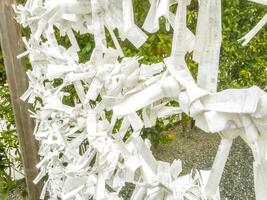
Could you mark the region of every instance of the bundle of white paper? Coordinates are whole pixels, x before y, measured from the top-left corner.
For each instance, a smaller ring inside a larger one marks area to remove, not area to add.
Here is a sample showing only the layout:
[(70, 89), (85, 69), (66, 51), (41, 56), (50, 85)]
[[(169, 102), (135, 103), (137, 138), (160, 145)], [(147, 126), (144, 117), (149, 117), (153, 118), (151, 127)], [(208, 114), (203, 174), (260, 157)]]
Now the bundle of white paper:
[[(37, 167), (40, 171), (34, 182), (38, 182), (47, 176), (40, 199), (45, 199), (46, 194), (52, 199), (62, 199), (87, 200), (92, 198), (98, 200), (107, 199), (114, 200), (120, 199), (119, 193), (127, 181), (136, 185), (131, 199), (136, 200), (149, 199), (154, 200), (191, 199), (220, 199), (218, 185), (234, 138), (241, 136), (251, 148), (255, 159), (254, 165), (256, 198), (260, 200), (266, 198), (267, 158), (267, 94), (256, 87), (245, 89), (230, 89), (216, 93), (217, 78), (221, 32), (220, 31), (220, 1), (201, 0), (196, 38), (186, 26), (186, 11), (190, 1), (179, 0), (176, 15), (169, 11), (169, 7), (178, 2), (170, 0), (150, 0), (151, 6), (143, 26), (146, 31), (153, 33), (159, 29), (159, 17), (165, 17), (167, 30), (171, 26), (174, 30), (172, 55), (161, 62), (148, 65), (140, 64), (141, 57), (125, 58), (113, 29), (117, 29), (122, 40), (127, 39), (138, 48), (146, 41), (147, 36), (134, 23), (132, 0), (70, 0), (64, 1), (44, 0), (28, 0), (24, 6), (19, 5), (15, 9), (18, 15), (17, 20), (24, 26), (30, 28), (32, 33), (29, 40), (23, 39), (27, 50), (18, 57), (28, 55), (33, 68), (27, 72), (29, 79), (29, 87), (21, 99), (34, 104), (35, 112), (31, 115), (37, 120), (34, 134), (40, 145), (39, 152), (41, 160)], [(178, 160), (168, 163), (156, 160), (150, 150), (150, 142), (140, 136), (142, 128), (154, 126), (158, 117), (164, 118), (184, 112), (196, 119), (196, 125), (204, 131), (213, 133), (220, 132), (223, 138), (211, 172), (199, 171), (183, 176), (179, 176), (182, 170), (182, 163)], [(94, 35), (95, 48), (89, 61), (85, 63), (79, 63), (78, 51), (80, 50), (74, 31), (81, 33), (90, 33)], [(185, 53), (194, 50), (194, 59), (200, 63), (199, 71), (199, 85), (196, 84), (185, 62)], [(61, 36), (67, 35), (72, 46), (67, 49), (57, 43), (54, 26), (59, 29)], [(105, 32), (106, 27), (117, 49), (107, 48)], [(168, 106), (171, 100), (179, 101), (179, 107)]]

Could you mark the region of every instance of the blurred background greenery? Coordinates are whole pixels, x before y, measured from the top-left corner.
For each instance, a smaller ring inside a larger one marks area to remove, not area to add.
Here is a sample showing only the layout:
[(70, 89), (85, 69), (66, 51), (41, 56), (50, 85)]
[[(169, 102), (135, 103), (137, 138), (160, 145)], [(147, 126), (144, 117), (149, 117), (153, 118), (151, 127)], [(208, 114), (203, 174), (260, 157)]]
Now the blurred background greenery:
[[(229, 88), (241, 88), (256, 85), (263, 89), (266, 89), (267, 83), (267, 73), (266, 69), (267, 63), (267, 31), (265, 26), (249, 44), (244, 47), (237, 41), (256, 25), (259, 20), (266, 14), (267, 8), (261, 5), (244, 0), (222, 0), (222, 15), (223, 36), (221, 52), (219, 77), (218, 86), (219, 91)], [(10, 100), (4, 67), (2, 52), (0, 51), (0, 119), (5, 120), (7, 124), (6, 130), (0, 130), (0, 193), (6, 193), (16, 187), (16, 184), (9, 173), (10, 168), (21, 168), (21, 161), (14, 121), (14, 117), (11, 110)], [(120, 42), (124, 52), (125, 56), (143, 56), (142, 63), (152, 63), (159, 62), (170, 55), (171, 49), (173, 31), (165, 31), (165, 23), (162, 18), (160, 24), (161, 26), (160, 31), (154, 34), (148, 34), (149, 37), (147, 41), (140, 49), (136, 49), (128, 41)], [(169, 143), (173, 138), (175, 134), (170, 131), (171, 127), (180, 124), (184, 131), (189, 128), (193, 128), (193, 120), (183, 114), (177, 123), (177, 116), (170, 117), (167, 122), (160, 119), (155, 127), (143, 130), (143, 136), (151, 139), (153, 144), (164, 143)], [(93, 36), (88, 34), (82, 35), (76, 33), (81, 50), (79, 53), (80, 62), (85, 62), (90, 59), (90, 54), (94, 47)], [(134, 4), (135, 22), (141, 28), (150, 5), (148, 0), (133, 0)], [(196, 0), (192, 0), (187, 17), (188, 26), (192, 32), (195, 32), (196, 26), (198, 5)], [(197, 64), (192, 59), (192, 53), (187, 53), (186, 60), (188, 65), (194, 77), (197, 75)], [(64, 46), (70, 46), (68, 38), (62, 36), (61, 38), (57, 32), (59, 43)], [(15, 159), (10, 160), (9, 152), (12, 148), (16, 152)], [(113, 44), (107, 32), (108, 44), (112, 48)], [(29, 34), (28, 29), (23, 29), (22, 32), (25, 37)], [(25, 0), (18, 0), (19, 4), (25, 2)], [(175, 12), (175, 6), (171, 8)], [(29, 65), (27, 60), (25, 64)]]

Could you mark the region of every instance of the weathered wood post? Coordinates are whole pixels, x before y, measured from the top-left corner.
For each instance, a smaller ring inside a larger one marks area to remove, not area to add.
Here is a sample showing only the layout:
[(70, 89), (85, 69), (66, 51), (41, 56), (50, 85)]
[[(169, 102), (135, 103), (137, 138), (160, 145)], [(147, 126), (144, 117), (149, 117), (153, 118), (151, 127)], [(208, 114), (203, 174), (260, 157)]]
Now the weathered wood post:
[(27, 185), (28, 189), (28, 198), (31, 200), (35, 200), (39, 199), (40, 190), (41, 186), (33, 184), (33, 180), (37, 174), (36, 165), (38, 161), (37, 147), (36, 142), (33, 135), (34, 123), (32, 119), (30, 118), (28, 110), (31, 107), (27, 104), (20, 100), (20, 96), (26, 91), (27, 87), (27, 78), (25, 72), (25, 66), (22, 60), (19, 60), (15, 57), (19, 54), (23, 52), (23, 45), (21, 39), (21, 35), (20, 30), (14, 18), (14, 13), (12, 8), (12, 4), (16, 2), (15, 0), (0, 0), (0, 33), (1, 45), (3, 53), (4, 58), (4, 62), (7, 75), (9, 89), (10, 91), (12, 104), (16, 122), (16, 130), (19, 138), (20, 148), (22, 156), (25, 175)]

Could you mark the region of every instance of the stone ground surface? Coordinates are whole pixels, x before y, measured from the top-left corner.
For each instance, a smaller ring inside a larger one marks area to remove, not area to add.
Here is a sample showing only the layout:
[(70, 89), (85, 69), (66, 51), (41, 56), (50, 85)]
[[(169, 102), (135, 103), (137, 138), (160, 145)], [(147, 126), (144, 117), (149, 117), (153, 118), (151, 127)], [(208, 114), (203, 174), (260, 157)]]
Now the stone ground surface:
[[(17, 188), (11, 192), (9, 194), (8, 192), (7, 200), (28, 200), (27, 198), (22, 196), (22, 194), (26, 187), (24, 183), (21, 183), (18, 188)], [(2, 200), (1, 198), (0, 196), (0, 200)], [(5, 198), (2, 199), (5, 200)]]
[[(157, 159), (170, 162), (176, 159), (181, 159), (183, 162), (183, 174), (186, 174), (190, 172), (192, 168), (197, 169), (209, 170), (211, 167), (221, 138), (217, 135), (208, 134), (196, 129), (189, 131), (183, 137), (180, 127), (177, 127), (172, 131), (176, 133), (175, 140), (168, 144), (161, 144), (156, 148), (153, 149), (153, 153)], [(239, 138), (234, 141), (223, 175), (220, 186), (221, 198), (223, 200), (254, 200), (255, 198), (253, 183), (253, 172), (252, 165), (253, 159), (251, 151), (241, 138)], [(127, 185), (121, 194), (125, 200), (129, 200), (133, 187), (132, 185)], [(14, 192), (10, 194), (8, 199), (13, 200), (18, 200), (22, 199)]]

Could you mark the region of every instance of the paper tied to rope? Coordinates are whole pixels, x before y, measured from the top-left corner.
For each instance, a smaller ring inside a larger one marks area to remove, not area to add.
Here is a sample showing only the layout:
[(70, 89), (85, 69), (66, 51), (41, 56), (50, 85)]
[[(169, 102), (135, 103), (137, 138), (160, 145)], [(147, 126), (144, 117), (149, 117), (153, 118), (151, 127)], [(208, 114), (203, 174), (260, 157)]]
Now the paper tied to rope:
[[(45, 85), (38, 96), (42, 98), (43, 105), (35, 116), (39, 123), (35, 133), (36, 137), (40, 142), (40, 155), (44, 157), (38, 165), (40, 172), (35, 182), (40, 181), (46, 174), (50, 177), (46, 182), (45, 186), (42, 193), (42, 199), (47, 189), (50, 196), (54, 198), (57, 196), (67, 199), (73, 197), (86, 199), (93, 195), (96, 199), (106, 198), (111, 193), (107, 191), (103, 193), (106, 184), (112, 180), (116, 165), (119, 163), (123, 166), (122, 160), (124, 156), (128, 157), (130, 150), (122, 153), (121, 145), (117, 146), (117, 143), (121, 144), (125, 134), (130, 125), (137, 134), (143, 126), (150, 127), (155, 124), (158, 112), (162, 117), (166, 117), (173, 113), (180, 113), (179, 109), (166, 106), (168, 101), (150, 106), (143, 112), (144, 117), (147, 121), (143, 123), (140, 117), (135, 113), (131, 113), (125, 118), (127, 127), (119, 131), (120, 140), (114, 140), (111, 134), (114, 126), (114, 120), (108, 121), (103, 114), (103, 109), (112, 106), (111, 97), (117, 98), (124, 95), (128, 96), (135, 93), (143, 88), (152, 84), (156, 81), (164, 78), (164, 74), (160, 75), (164, 67), (164, 63), (158, 63), (151, 66), (140, 65), (138, 62), (139, 58), (125, 58), (120, 63), (116, 61), (118, 56), (117, 52), (111, 49), (105, 53), (102, 62), (102, 68), (95, 67), (89, 62), (86, 64), (78, 64), (71, 60), (71, 55), (66, 54), (57, 61), (63, 64), (52, 64), (55, 58), (51, 55), (47, 56), (47, 62), (33, 62), (34, 69), (38, 69), (42, 67), (44, 73), (40, 74), (32, 73), (40, 83), (41, 86)], [(65, 184), (65, 180), (69, 180), (74, 176), (88, 173), (86, 169), (91, 169), (92, 175), (95, 175), (96, 183), (81, 183), (84, 179), (78, 181), (81, 185), (71, 187)], [(60, 90), (70, 85), (73, 85), (81, 102), (74, 107), (64, 105), (63, 100), (67, 95)], [(104, 96), (102, 100), (103, 108), (86, 106), (90, 100), (95, 101), (98, 95)], [(79, 150), (87, 141), (91, 144), (88, 150), (81, 154)], [(61, 79), (61, 85), (54, 86), (46, 83), (55, 79)], [(53, 49), (45, 42), (44, 47), (40, 46), (41, 52), (45, 52)], [(107, 168), (104, 166), (109, 166), (110, 173), (101, 175), (96, 175), (101, 170)], [(86, 93), (81, 83), (91, 84)], [(125, 181), (119, 185), (115, 184), (112, 187), (120, 189), (124, 185)], [(168, 87), (168, 82), (164, 83), (163, 88), (167, 94)], [(151, 177), (145, 173), (147, 172), (146, 164), (144, 164), (144, 177)], [(151, 152), (141, 160), (147, 160), (147, 156), (152, 157)], [(56, 167), (57, 173), (49, 170)], [(23, 99), (28, 99), (27, 92), (26, 92)], [(60, 49), (54, 49), (55, 52), (60, 52)], [(134, 143), (131, 148), (136, 150)], [(159, 179), (156, 172), (155, 180)], [(90, 192), (84, 189), (90, 187)], [(131, 183), (135, 180), (128, 178)], [(89, 167), (92, 162), (96, 164)], [(32, 83), (33, 87), (38, 86)], [(125, 166), (132, 166), (126, 163)], [(32, 77), (30, 81), (35, 81)], [(71, 149), (77, 149), (75, 152)]]
[[(37, 183), (46, 177), (40, 199), (45, 199), (46, 195), (51, 199), (100, 200), (107, 199), (114, 200), (122, 199), (119, 193), (127, 182), (136, 184), (131, 200), (149, 199), (154, 200), (191, 199), (219, 199), (219, 182), (234, 138), (241, 136), (248, 144), (252, 150), (255, 160), (254, 164), (255, 190), (257, 199), (264, 199), (266, 195), (267, 125), (267, 96), (265, 92), (256, 87), (245, 89), (232, 89), (216, 92), (218, 67), (221, 38), (221, 14), (220, 1), (201, 0), (200, 4), (196, 37), (186, 26), (186, 11), (190, 1), (150, 0), (151, 6), (143, 26), (146, 31), (153, 33), (159, 29), (159, 18), (165, 17), (167, 30), (170, 26), (174, 28), (172, 54), (162, 62), (150, 64), (141, 64), (141, 57), (124, 57), (118, 38), (113, 30), (118, 29), (118, 35), (122, 40), (127, 39), (138, 48), (146, 41), (147, 37), (134, 21), (132, 0), (82, 0), (52, 1), (28, 0), (25, 5), (16, 7), (17, 19), (23, 26), (30, 28), (32, 34), (28, 40), (23, 39), (27, 50), (18, 57), (28, 55), (33, 68), (27, 72), (29, 79), (29, 88), (20, 99), (34, 104), (35, 112), (31, 112), (31, 116), (37, 121), (34, 134), (39, 143), (39, 153), (41, 160), (36, 166), (40, 171), (34, 182)], [(222, 139), (211, 171), (196, 171), (181, 177), (182, 165), (180, 159), (169, 163), (156, 160), (150, 150), (150, 141), (141, 139), (141, 129), (154, 126), (158, 117), (163, 118), (182, 113), (188, 114), (196, 120), (196, 126), (207, 132), (220, 133)], [(94, 35), (95, 47), (89, 61), (85, 63), (79, 63), (78, 51), (80, 51), (75, 32), (82, 34), (89, 33)], [(185, 61), (185, 53), (193, 51), (193, 59), (199, 63), (198, 85), (194, 80)], [(68, 36), (71, 46), (66, 48), (58, 44), (54, 27), (58, 28), (60, 36)], [(106, 41), (105, 28), (114, 42), (115, 49), (109, 48)], [(178, 3), (176, 15), (170, 12), (168, 7)], [(179, 102), (179, 107), (169, 106), (172, 100)]]
[(32, 1), (28, 0), (24, 7), (20, 5), (14, 8), (18, 15), (17, 20), (24, 26), (30, 26), (32, 31), (33, 37), (35, 40), (39, 41), (42, 35), (49, 39), (52, 37), (47, 37), (46, 31), (49, 26), (55, 26), (59, 29), (62, 36), (67, 35), (72, 45), (72, 52), (79, 51), (79, 47), (74, 35), (73, 30), (82, 34), (89, 33), (94, 34), (96, 43), (100, 45), (104, 48), (106, 47), (106, 40), (104, 31), (104, 27), (106, 27), (110, 34), (115, 46), (119, 50), (121, 55), (123, 56), (122, 51), (114, 31), (117, 27), (121, 39), (128, 39), (132, 44), (138, 48), (146, 41), (147, 37), (143, 31), (135, 25), (132, 15), (133, 12), (130, 0), (122, 0), (116, 1), (112, 0), (102, 1), (73, 0), (61, 1), (46, 1), (43, 3), (40, 1)]

